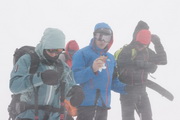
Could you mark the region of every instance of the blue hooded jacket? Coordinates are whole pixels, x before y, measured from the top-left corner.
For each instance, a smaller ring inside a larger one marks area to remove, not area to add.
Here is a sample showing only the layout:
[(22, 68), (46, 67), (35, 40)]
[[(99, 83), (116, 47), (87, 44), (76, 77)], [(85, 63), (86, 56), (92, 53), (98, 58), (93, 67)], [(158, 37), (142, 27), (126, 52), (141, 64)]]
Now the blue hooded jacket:
[[(100, 95), (98, 99), (98, 101), (96, 105), (99, 106), (103, 107), (110, 108), (111, 96), (111, 89), (119, 93), (125, 93), (124, 90), (125, 84), (121, 83), (116, 76), (113, 80), (113, 74), (116, 63), (113, 55), (108, 52), (107, 52), (112, 44), (113, 42), (113, 36), (111, 40), (111, 41), (107, 46), (105, 49), (101, 49), (96, 46), (95, 44), (94, 37), (91, 41), (89, 45), (79, 50), (75, 53), (73, 57), (72, 68), (74, 75), (75, 80), (77, 84), (80, 84), (83, 89), (85, 96), (85, 98), (81, 106), (93, 106), (95, 105), (97, 89), (98, 90), (100, 91)], [(101, 56), (106, 56), (108, 57), (105, 63), (106, 69), (104, 69), (100, 72), (94, 73), (92, 67), (93, 61), (99, 57)], [(107, 28), (111, 29), (108, 24), (104, 23), (99, 23), (95, 26), (95, 30), (99, 29), (100, 28)]]
[[(47, 85), (43, 83), (40, 73), (44, 71), (49, 69), (58, 71), (57, 70), (57, 66), (53, 65), (49, 65), (41, 63), (39, 65), (36, 73), (32, 75), (32, 74), (29, 73), (29, 70), (31, 62), (31, 58), (29, 54), (26, 54), (19, 58), (19, 59), (15, 65), (11, 73), (10, 85), (10, 89), (12, 93), (16, 94), (21, 93), (20, 101), (25, 102), (30, 105), (34, 105), (35, 103), (35, 99), (34, 95), (33, 86), (36, 87), (34, 88), (39, 87), (38, 92), (38, 105), (49, 105), (56, 108), (60, 108), (60, 93), (61, 95), (59, 88), (60, 85)], [(62, 31), (59, 30), (54, 28), (47, 28), (44, 33), (42, 38), (39, 44), (36, 46), (35, 51), (41, 60), (45, 60), (46, 59), (43, 54), (43, 50), (46, 49), (55, 49), (64, 48), (65, 46), (65, 37)], [(69, 93), (68, 92), (72, 87), (75, 83), (72, 72), (68, 66), (67, 67), (66, 63), (62, 62), (63, 63), (64, 71), (62, 74), (63, 80), (66, 83), (65, 88), (65, 94)], [(34, 109), (30, 109), (18, 115), (19, 118), (34, 119), (35, 114)], [(49, 119), (47, 120), (59, 120), (59, 112), (54, 112), (56, 113), (50, 113)], [(39, 120), (42, 120), (45, 114), (45, 111), (39, 110), (38, 113)], [(30, 81), (30, 76), (33, 76), (32, 80), (32, 84)]]

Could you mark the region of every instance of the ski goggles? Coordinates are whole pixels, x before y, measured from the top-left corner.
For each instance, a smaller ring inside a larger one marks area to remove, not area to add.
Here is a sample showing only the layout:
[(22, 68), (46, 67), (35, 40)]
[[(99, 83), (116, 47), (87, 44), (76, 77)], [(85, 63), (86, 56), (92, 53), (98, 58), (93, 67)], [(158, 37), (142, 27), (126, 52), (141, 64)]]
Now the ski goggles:
[(94, 33), (99, 33), (107, 35), (112, 35), (112, 30), (107, 28), (100, 28), (96, 30), (95, 29)]
[(59, 54), (63, 52), (65, 50), (63, 49), (46, 49), (46, 51), (48, 51), (50, 53), (54, 53)]
[(112, 35), (110, 35), (99, 33), (95, 33), (94, 37), (95, 39), (95, 40), (99, 41), (103, 41), (107, 43), (109, 43), (111, 41)]

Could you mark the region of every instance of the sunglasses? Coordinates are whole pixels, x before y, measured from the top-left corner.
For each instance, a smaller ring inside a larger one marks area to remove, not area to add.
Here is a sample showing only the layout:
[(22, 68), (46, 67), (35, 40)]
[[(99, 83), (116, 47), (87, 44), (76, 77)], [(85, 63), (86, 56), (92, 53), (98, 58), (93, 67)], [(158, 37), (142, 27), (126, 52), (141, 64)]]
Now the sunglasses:
[(100, 33), (96, 33), (94, 37), (95, 39), (95, 40), (99, 41), (103, 41), (107, 43), (109, 43), (111, 41), (112, 35), (108, 35)]
[(54, 53), (59, 54), (63, 52), (65, 50), (63, 49), (46, 49), (46, 51), (48, 51), (50, 53)]

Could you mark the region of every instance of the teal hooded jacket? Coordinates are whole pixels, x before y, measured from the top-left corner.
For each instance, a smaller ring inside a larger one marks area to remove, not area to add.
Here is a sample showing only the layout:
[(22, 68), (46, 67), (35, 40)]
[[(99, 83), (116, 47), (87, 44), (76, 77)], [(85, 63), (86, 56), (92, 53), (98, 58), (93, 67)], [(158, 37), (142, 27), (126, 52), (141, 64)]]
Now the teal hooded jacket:
[[(32, 82), (31, 84), (30, 79), (31, 73), (30, 75), (29, 70), (31, 62), (31, 58), (29, 54), (26, 54), (21, 57), (20, 58), (15, 65), (11, 73), (10, 84), (10, 89), (12, 93), (16, 94), (20, 93), (22, 94), (20, 98), (21, 101), (25, 102), (30, 105), (34, 105), (35, 103), (34, 98), (35, 94), (33, 90), (33, 87), (38, 87), (38, 105), (49, 105), (56, 108), (60, 108), (60, 98), (61, 94), (59, 88), (60, 85), (48, 85), (44, 84), (41, 78), (41, 72), (42, 72), (49, 69), (58, 71), (57, 70), (57, 66), (55, 65), (49, 65), (41, 63), (40, 63), (36, 73), (34, 74), (33, 75)], [(64, 48), (65, 46), (65, 36), (61, 30), (54, 28), (47, 28), (44, 32), (43, 36), (39, 44), (36, 46), (35, 51), (41, 60), (46, 60), (46, 59), (43, 54), (43, 50), (46, 49), (55, 49)], [(67, 63), (62, 62), (63, 64), (64, 71), (62, 74), (63, 80), (66, 84), (65, 85), (65, 93), (66, 95), (71, 88), (71, 87), (76, 84), (74, 80), (73, 75), (71, 69), (65, 64)], [(34, 118), (34, 109), (30, 109), (18, 115), (19, 118), (28, 118), (33, 120)], [(49, 119), (47, 120), (59, 120), (59, 114), (60, 113), (56, 112), (54, 113), (50, 113)], [(39, 120), (42, 120), (44, 116), (45, 112), (46, 111), (39, 110), (38, 113)]]

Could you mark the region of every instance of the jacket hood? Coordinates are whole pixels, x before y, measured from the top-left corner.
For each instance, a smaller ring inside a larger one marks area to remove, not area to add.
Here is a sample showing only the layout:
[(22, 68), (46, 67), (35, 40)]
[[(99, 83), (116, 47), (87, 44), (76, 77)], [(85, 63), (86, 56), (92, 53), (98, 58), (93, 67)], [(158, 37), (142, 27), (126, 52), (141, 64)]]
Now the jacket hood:
[[(107, 23), (101, 22), (102, 23), (97, 23), (94, 28), (94, 32), (95, 32), (99, 29), (105, 28), (106, 29), (110, 29), (111, 30), (111, 34), (112, 36), (111, 40), (105, 49), (104, 49), (100, 51), (106, 52), (108, 51), (113, 43), (113, 32), (111, 28)], [(98, 49), (95, 43), (95, 39), (93, 37), (90, 42), (90, 47), (91, 45), (93, 49), (98, 50), (99, 52), (100, 48), (99, 51)]]
[(37, 45), (35, 49), (36, 53), (39, 55), (40, 59), (45, 59), (45, 58), (43, 54), (43, 50), (46, 49), (64, 49), (65, 47), (65, 37), (64, 33), (60, 30), (56, 28), (49, 28), (45, 29), (45, 30), (41, 39), (40, 43), (38, 44)]
[(135, 43), (138, 32), (142, 30), (149, 30), (149, 27), (147, 23), (141, 20), (140, 20), (136, 26), (134, 31), (133, 34), (133, 38), (130, 44), (134, 44)]
[(70, 40), (66, 45), (65, 51), (68, 56), (70, 56), (69, 50), (70, 51), (71, 50), (75, 51), (79, 50), (79, 46), (77, 42), (74, 40)]

